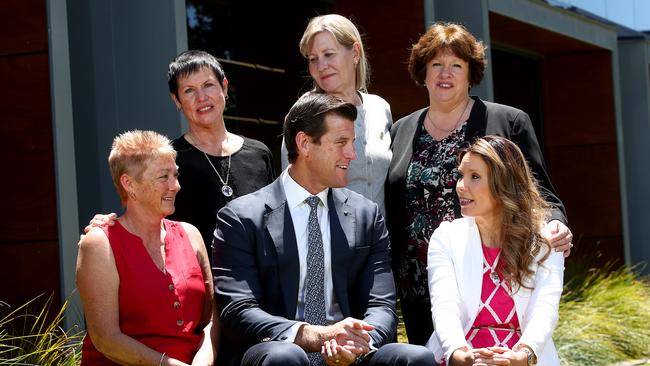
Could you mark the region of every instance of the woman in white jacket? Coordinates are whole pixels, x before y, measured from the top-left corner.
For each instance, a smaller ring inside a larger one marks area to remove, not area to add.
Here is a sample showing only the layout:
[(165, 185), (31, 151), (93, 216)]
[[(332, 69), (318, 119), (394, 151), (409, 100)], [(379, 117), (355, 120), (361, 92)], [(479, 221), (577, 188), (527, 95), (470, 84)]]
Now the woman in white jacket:
[(437, 362), (453, 366), (460, 365), (560, 365), (551, 337), (558, 318), (559, 301), (563, 286), (564, 256), (552, 250), (541, 234), (548, 211), (548, 206), (541, 196), (523, 155), (516, 145), (504, 138), (485, 135), (459, 154), (459, 177), (456, 188), (460, 201), (463, 218), (441, 224), (432, 236), (428, 250), (428, 276), (434, 327), (436, 328), (427, 345), (435, 354)]

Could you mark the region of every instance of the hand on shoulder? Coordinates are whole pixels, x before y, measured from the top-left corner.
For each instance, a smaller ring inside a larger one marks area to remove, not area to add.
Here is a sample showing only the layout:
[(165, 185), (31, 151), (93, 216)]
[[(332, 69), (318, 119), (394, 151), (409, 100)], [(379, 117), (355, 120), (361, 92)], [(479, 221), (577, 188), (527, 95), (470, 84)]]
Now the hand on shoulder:
[(110, 246), (108, 239), (101, 226), (93, 226), (88, 229), (85, 234), (81, 235), (78, 244), (80, 250), (89, 250), (101, 248), (105, 246)]

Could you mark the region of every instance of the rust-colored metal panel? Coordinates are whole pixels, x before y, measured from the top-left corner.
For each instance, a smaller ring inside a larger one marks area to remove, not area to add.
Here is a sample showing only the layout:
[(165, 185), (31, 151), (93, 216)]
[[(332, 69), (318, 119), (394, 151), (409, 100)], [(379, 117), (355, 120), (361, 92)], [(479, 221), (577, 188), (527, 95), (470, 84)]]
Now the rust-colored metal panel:
[(39, 52), (47, 52), (48, 46), (47, 35), (46, 0), (8, 0), (0, 2), (0, 56)]
[(0, 301), (4, 301), (13, 307), (19, 306), (40, 294), (44, 294), (45, 298), (53, 294), (54, 311), (58, 311), (58, 307), (61, 302), (59, 284), (59, 262), (58, 245), (56, 241), (45, 241), (47, 242), (19, 243), (6, 243), (0, 244), (0, 256), (3, 260), (0, 266), (0, 278), (4, 278), (0, 283)]
[[(600, 253), (600, 257), (583, 258), (594, 266), (612, 260), (623, 260), (619, 176), (617, 154), (611, 52), (566, 36), (536, 27), (498, 14), (490, 13), (490, 31), (492, 44), (503, 53), (520, 54), (538, 61), (540, 67), (536, 70), (514, 69), (510, 64), (498, 66), (498, 78), (530, 78), (532, 73), (539, 73), (541, 91), (535, 91), (534, 95), (539, 95), (541, 131), (548, 172), (559, 195), (566, 207), (569, 218), (569, 226), (574, 235), (574, 242), (578, 245), (573, 255), (587, 257), (585, 253)], [(501, 85), (513, 85), (507, 80), (495, 80), (495, 88)], [(495, 90), (495, 95), (511, 95), (512, 91)], [(527, 92), (531, 102), (538, 98)], [(525, 86), (520, 92), (526, 93)]]
[(546, 145), (548, 149), (556, 146), (569, 146), (579, 144), (591, 144), (616, 143), (616, 137), (612, 65), (610, 51), (601, 51), (549, 56), (544, 58), (543, 64), (544, 84), (544, 104), (545, 128), (547, 132)]
[(613, 265), (613, 268), (617, 268), (624, 264), (623, 239), (621, 235), (617, 236), (595, 236), (591, 237), (587, 236), (575, 237), (573, 241), (575, 245), (571, 252), (570, 257), (565, 260), (565, 280), (571, 278), (571, 274), (580, 273), (589, 268), (599, 268), (609, 264)]
[(3, 80), (3, 96), (0, 100), (0, 114), (2, 118), (0, 125), (0, 135), (3, 141), (0, 145), (0, 154), (3, 158), (3, 166), (4, 178), (0, 180), (0, 190), (4, 193), (5, 201), (0, 207), (0, 246), (7, 242), (51, 241), (57, 239), (56, 217), (57, 217), (54, 171), (53, 146), (49, 86), (48, 58), (47, 53), (20, 56), (0, 57), (0, 80)]
[(616, 145), (612, 143), (607, 144), (581, 145), (554, 148), (549, 150), (546, 156), (547, 164), (553, 167), (551, 173), (554, 185), (566, 206), (569, 215), (570, 227), (576, 237), (621, 236), (621, 220), (618, 161)]
[(417, 0), (400, 1), (398, 5), (392, 0), (366, 1), (342, 0), (337, 2), (335, 12), (351, 18), (358, 27), (363, 36), (371, 68), (371, 80), (369, 91), (386, 99), (391, 106), (393, 117), (397, 119), (427, 105), (428, 101), (426, 90), (415, 85), (408, 74), (407, 67), (411, 46), (424, 32), (424, 9), (421, 1)]

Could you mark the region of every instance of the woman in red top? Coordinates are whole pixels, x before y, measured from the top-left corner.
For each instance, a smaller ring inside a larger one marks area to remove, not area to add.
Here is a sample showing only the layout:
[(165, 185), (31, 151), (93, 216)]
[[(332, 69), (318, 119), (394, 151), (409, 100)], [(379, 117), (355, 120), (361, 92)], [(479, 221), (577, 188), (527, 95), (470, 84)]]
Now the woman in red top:
[(187, 223), (170, 221), (163, 218), (174, 212), (174, 199), (180, 188), (177, 178), (176, 153), (166, 137), (150, 131), (131, 131), (115, 138), (109, 158), (109, 163), (114, 184), (126, 210), (113, 226), (95, 227), (80, 240), (77, 266), (77, 283), (86, 318), (88, 333), (83, 346), (82, 365), (106, 365), (123, 364), (146, 365), (212, 365), (216, 356), (215, 347), (219, 329), (213, 297), (213, 289), (208, 257), (201, 235), (195, 227)]

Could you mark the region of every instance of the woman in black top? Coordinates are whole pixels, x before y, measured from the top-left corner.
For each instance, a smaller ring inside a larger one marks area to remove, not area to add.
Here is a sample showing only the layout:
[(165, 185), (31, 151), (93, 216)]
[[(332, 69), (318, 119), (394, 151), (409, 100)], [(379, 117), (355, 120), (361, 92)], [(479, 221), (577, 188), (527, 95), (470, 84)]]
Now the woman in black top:
[(429, 240), (440, 223), (460, 217), (460, 206), (455, 190), (457, 171), (456, 155), (460, 147), (480, 136), (498, 135), (515, 142), (523, 152), (540, 186), (540, 191), (551, 206), (551, 217), (544, 232), (548, 234), (547, 240), (557, 250), (568, 252), (571, 246), (572, 234), (568, 228), (564, 207), (550, 181), (531, 121), (526, 113), (513, 107), (483, 101), (477, 97), (470, 97), (469, 88), (481, 82), (486, 64), (483, 44), (461, 25), (450, 23), (435, 23), (413, 46), (409, 62), (409, 72), (417, 84), (426, 88), (429, 99), (429, 105), (397, 121), (391, 128), (393, 154), (385, 187), (388, 230), (391, 242), (391, 256), (407, 334), (410, 343), (425, 344), (433, 331), (429, 290), (427, 280), (427, 253)]
[[(228, 178), (228, 186), (232, 188), (233, 192), (232, 196), (226, 197), (222, 191), (223, 184), (206, 159), (203, 152), (188, 142), (184, 135), (171, 142), (177, 153), (176, 163), (179, 167), (179, 182), (182, 188), (177, 195), (175, 202), (176, 212), (169, 218), (179, 221), (185, 221), (191, 223), (197, 227), (201, 233), (207, 246), (211, 244), (215, 225), (216, 213), (227, 203), (237, 197), (256, 191), (274, 180), (274, 172), (271, 153), (267, 147), (259, 141), (242, 136), (243, 143), (240, 149), (229, 156), (218, 156), (208, 155), (209, 160), (219, 172), (224, 181)], [(226, 171), (229, 163), (231, 167), (230, 172)]]
[[(228, 81), (221, 66), (215, 57), (204, 51), (189, 50), (180, 54), (168, 65), (168, 83), (171, 99), (188, 120), (189, 130), (171, 143), (177, 152), (176, 164), (179, 168), (179, 181), (181, 188), (175, 199), (175, 212), (168, 217), (173, 220), (191, 223), (199, 229), (211, 258), (211, 245), (216, 224), (216, 214), (227, 203), (235, 198), (255, 191), (272, 182), (275, 178), (271, 152), (263, 143), (228, 132), (225, 125), (223, 114), (227, 100)], [(88, 227), (106, 222), (112, 224), (116, 214), (95, 216)]]

